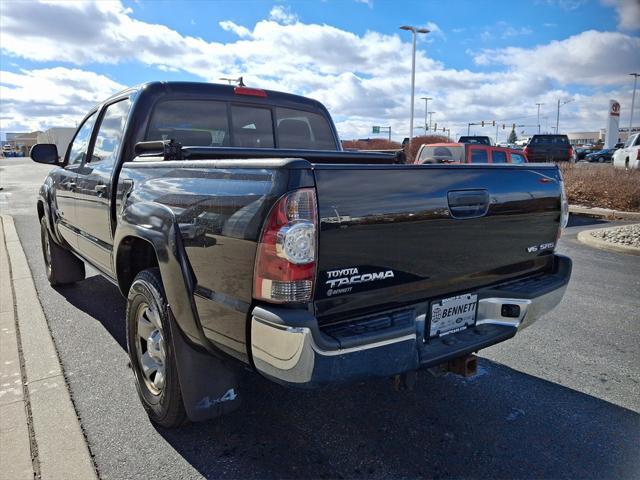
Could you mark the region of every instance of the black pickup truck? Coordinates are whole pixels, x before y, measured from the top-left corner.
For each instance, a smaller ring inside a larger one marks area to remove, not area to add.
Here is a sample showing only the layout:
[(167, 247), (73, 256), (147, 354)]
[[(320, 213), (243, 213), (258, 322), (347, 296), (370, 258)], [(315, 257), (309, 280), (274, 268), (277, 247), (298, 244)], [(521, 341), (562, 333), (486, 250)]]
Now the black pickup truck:
[(536, 134), (531, 137), (524, 149), (529, 162), (566, 162), (575, 161), (573, 148), (570, 143), (567, 135), (559, 134)]
[(237, 407), (242, 395), (239, 379), (247, 368), (286, 386), (310, 387), (377, 376), (394, 376), (450, 362), (510, 338), (560, 302), (571, 274), (571, 260), (553, 252), (568, 215), (561, 175), (556, 165), (397, 165), (395, 155), (343, 151), (328, 111), (317, 101), (283, 93), (233, 86), (175, 82), (148, 84), (121, 92), (93, 108), (82, 121), (60, 164), (55, 145), (41, 144), (32, 147), (31, 158), (40, 163), (56, 164), (41, 187), (37, 204), (47, 276), (52, 286), (83, 280), (86, 262), (115, 284), (127, 299), (127, 345), (140, 397), (153, 422), (168, 427), (216, 416)]

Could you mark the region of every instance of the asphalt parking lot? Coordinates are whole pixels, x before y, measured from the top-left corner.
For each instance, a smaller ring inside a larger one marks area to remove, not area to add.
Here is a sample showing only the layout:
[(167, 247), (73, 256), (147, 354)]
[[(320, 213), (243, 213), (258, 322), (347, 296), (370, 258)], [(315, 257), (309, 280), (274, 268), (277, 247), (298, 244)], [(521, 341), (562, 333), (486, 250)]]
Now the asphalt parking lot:
[(450, 375), (436, 379), (422, 372), (414, 391), (395, 392), (387, 380), (316, 391), (290, 391), (251, 374), (242, 390), (244, 406), (225, 418), (172, 431), (158, 430), (151, 425), (138, 401), (125, 349), (124, 300), (113, 285), (95, 274), (74, 286), (53, 289), (47, 284), (41, 257), (38, 220), (35, 211), (35, 194), (48, 168), (25, 159), (0, 159), (0, 209), (14, 218), (90, 449), (101, 478), (415, 478), (640, 478), (640, 380), (640, 257), (592, 249), (577, 242), (576, 234), (583, 229), (605, 226), (607, 222), (576, 217), (563, 236), (558, 250), (574, 259), (574, 274), (561, 306), (509, 342), (482, 351), (478, 376), (467, 380)]

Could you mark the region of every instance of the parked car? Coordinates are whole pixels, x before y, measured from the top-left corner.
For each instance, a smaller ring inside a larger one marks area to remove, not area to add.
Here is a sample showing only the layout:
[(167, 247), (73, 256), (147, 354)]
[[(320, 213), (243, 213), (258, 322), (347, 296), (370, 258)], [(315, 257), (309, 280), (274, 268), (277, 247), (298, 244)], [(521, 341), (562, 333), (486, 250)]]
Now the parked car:
[(524, 149), (524, 151), (527, 155), (529, 162), (568, 162), (574, 160), (574, 155), (573, 148), (570, 143), (567, 135), (543, 134), (534, 134)]
[(591, 148), (590, 148), (579, 147), (574, 149), (574, 152), (576, 160), (583, 160), (589, 154), (593, 153), (595, 150)]
[(569, 217), (561, 173), (556, 165), (398, 165), (391, 154), (342, 151), (335, 127), (325, 107), (315, 100), (278, 92), (224, 85), (163, 82), (126, 90), (93, 107), (82, 121), (61, 163), (54, 144), (34, 145), (30, 155), (35, 162), (55, 165), (40, 188), (37, 205), (46, 275), (52, 285), (71, 284), (85, 278), (85, 261), (116, 285), (127, 300), (125, 319), (128, 352), (139, 396), (152, 421), (165, 428), (216, 417), (239, 406), (238, 370), (252, 369), (270, 380), (290, 387), (313, 387), (380, 376), (395, 376), (438, 365), (473, 365), (472, 352), (507, 340), (559, 304), (571, 275), (571, 259), (555, 253), (556, 242)]
[(612, 156), (615, 151), (614, 149), (601, 149), (593, 152), (586, 155), (585, 159), (589, 162), (597, 162), (601, 163), (606, 162), (612, 162)]
[(640, 133), (636, 133), (628, 138), (623, 148), (616, 150), (613, 156), (613, 166), (619, 168), (636, 169), (640, 169)]
[(458, 141), (458, 143), (463, 143), (478, 144), (489, 145), (489, 146), (493, 144), (491, 138), (488, 136), (461, 136)]
[(421, 164), (436, 163), (511, 163), (518, 164), (527, 162), (527, 158), (523, 151), (501, 147), (489, 146), (482, 144), (448, 143), (438, 143), (434, 144), (425, 144), (421, 146), (417, 154), (415, 163)]

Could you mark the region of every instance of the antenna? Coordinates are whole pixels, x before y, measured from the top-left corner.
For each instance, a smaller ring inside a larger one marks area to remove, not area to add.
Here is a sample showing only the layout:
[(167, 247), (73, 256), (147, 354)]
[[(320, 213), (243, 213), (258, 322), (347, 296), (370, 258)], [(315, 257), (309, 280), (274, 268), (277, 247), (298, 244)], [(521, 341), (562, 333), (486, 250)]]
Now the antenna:
[(230, 85), (234, 84), (234, 83), (241, 87), (245, 87), (246, 86), (243, 81), (243, 77), (241, 76), (237, 78), (232, 78), (220, 77), (219, 80), (227, 81)]

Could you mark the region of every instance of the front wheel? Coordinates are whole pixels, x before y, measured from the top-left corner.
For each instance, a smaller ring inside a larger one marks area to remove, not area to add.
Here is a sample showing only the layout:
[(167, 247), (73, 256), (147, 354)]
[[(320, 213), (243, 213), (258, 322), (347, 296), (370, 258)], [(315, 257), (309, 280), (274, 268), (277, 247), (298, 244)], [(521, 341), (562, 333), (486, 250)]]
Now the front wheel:
[(178, 427), (186, 422), (186, 414), (180, 389), (171, 336), (167, 306), (168, 306), (158, 267), (140, 272), (136, 277), (128, 293), (126, 318), (127, 322), (127, 343), (132, 368), (134, 372), (138, 394), (151, 420), (158, 425), (167, 428)]
[(79, 259), (68, 250), (57, 244), (53, 239), (48, 228), (46, 219), (43, 215), (40, 222), (41, 226), (41, 241), (43, 256), (47, 278), (52, 287), (77, 282), (85, 278), (85, 269), (84, 262)]

